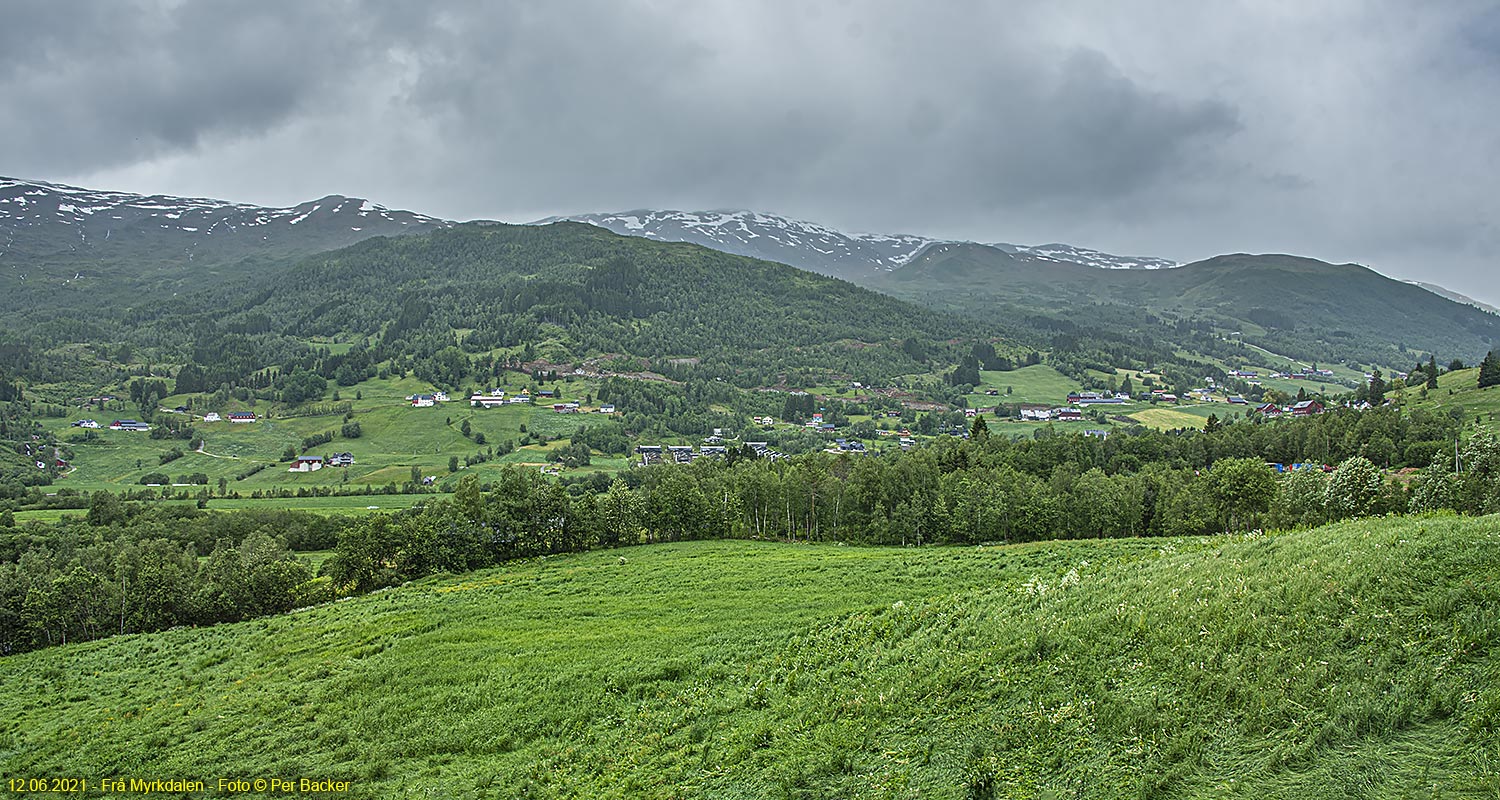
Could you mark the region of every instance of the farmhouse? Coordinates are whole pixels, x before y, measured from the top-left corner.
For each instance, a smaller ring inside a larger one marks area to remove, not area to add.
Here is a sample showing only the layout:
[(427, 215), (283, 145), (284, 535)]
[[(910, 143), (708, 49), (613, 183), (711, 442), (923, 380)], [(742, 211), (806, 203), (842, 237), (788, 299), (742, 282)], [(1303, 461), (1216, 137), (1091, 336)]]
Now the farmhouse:
[(135, 431), (148, 431), (151, 429), (150, 425), (131, 419), (113, 421), (109, 427), (112, 430)]
[(235, 412), (229, 414), (228, 419), (230, 423), (255, 423), (258, 417), (252, 412)]
[(1073, 408), (1064, 408), (1055, 410), (1053, 415), (1055, 419), (1062, 421), (1081, 421), (1083, 417), (1081, 409)]
[(470, 396), (469, 400), (472, 407), (490, 408), (504, 405), (506, 402), (504, 391), (496, 391), (492, 390), (489, 394), (477, 393)]
[(294, 461), (292, 467), (287, 471), (292, 472), (310, 472), (319, 470), (324, 466), (324, 462), (322, 458), (317, 456), (301, 456)]
[(96, 429), (101, 427), (99, 423), (92, 419), (85, 419), (72, 422), (72, 427), (78, 427), (83, 428)]
[(346, 452), (332, 453), (326, 460), (327, 466), (336, 467), (345, 467), (352, 466), (355, 460), (352, 453)]
[(1248, 403), (1243, 397), (1236, 395), (1227, 397), (1227, 402), (1230, 404), (1243, 405), (1247, 405)]
[(206, 423), (211, 422), (218, 422), (222, 421), (221, 415), (216, 412), (208, 412), (203, 416), (202, 421)]
[(1316, 415), (1323, 412), (1324, 406), (1316, 400), (1303, 400), (1291, 406), (1290, 413), (1294, 416), (1300, 417)]
[(642, 465), (660, 464), (663, 453), (663, 448), (659, 445), (638, 445), (636, 449), (637, 454), (641, 456), (641, 461)]
[(1259, 413), (1268, 418), (1280, 416), (1284, 410), (1273, 403), (1266, 403), (1254, 409)]
[(428, 407), (432, 407), (436, 404), (436, 399), (434, 395), (429, 395), (423, 394), (421, 395), (414, 395), (410, 398), (412, 407), (419, 408)]
[(552, 406), (554, 412), (559, 413), (570, 414), (579, 413), (579, 404), (575, 402), (569, 402), (567, 403), (557, 403)]

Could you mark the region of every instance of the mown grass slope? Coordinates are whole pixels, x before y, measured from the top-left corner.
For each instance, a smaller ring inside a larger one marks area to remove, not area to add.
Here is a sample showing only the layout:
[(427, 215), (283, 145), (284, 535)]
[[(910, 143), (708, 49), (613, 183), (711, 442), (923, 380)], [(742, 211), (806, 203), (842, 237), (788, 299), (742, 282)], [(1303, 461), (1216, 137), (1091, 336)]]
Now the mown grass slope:
[(351, 797), (1491, 797), (1500, 791), (1500, 665), (1491, 646), (1500, 639), (1500, 518), (1369, 520), (1289, 535), (1167, 540), (1078, 541), (991, 548), (907, 550), (742, 542), (685, 543), (553, 558), (414, 585), (296, 614), (217, 628), (126, 637), (0, 659), (0, 772), (7, 776), (338, 777), (354, 781)]

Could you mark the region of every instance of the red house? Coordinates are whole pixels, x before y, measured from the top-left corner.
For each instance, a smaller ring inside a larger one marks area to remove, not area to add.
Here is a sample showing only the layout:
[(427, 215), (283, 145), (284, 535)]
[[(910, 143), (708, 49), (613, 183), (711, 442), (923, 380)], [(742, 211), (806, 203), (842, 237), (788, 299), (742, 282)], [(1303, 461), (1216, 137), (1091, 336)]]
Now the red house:
[(1303, 400), (1293, 405), (1290, 410), (1291, 415), (1300, 417), (1316, 415), (1324, 412), (1324, 406), (1319, 402), (1315, 400)]

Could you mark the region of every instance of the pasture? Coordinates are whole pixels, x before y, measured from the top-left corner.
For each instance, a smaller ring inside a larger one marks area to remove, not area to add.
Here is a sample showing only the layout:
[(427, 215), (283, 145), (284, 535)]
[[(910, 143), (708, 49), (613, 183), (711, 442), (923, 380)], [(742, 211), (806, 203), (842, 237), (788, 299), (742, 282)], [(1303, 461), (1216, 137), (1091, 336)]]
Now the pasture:
[(668, 544), (539, 559), (463, 576), (439, 577), (352, 600), (245, 623), (116, 638), (0, 659), (0, 770), (7, 776), (302, 777), (349, 780), (349, 797), (557, 798), (1230, 797), (1300, 798), (1493, 796), (1500, 788), (1500, 687), (1493, 643), (1500, 640), (1500, 520), (1447, 518), (1365, 520), (1296, 534), (1150, 540), (1078, 541), (975, 548), (868, 548), (738, 541)]

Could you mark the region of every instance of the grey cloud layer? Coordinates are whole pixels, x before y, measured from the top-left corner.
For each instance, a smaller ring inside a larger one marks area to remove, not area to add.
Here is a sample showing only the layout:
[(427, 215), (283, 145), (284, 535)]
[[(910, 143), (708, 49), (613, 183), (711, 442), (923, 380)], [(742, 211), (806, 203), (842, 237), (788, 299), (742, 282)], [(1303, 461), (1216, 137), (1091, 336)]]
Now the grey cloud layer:
[(0, 40), (0, 173), (281, 204), (339, 191), (449, 217), (518, 219), (564, 212), (641, 207), (754, 207), (857, 228), (1024, 241), (1054, 240), (1186, 259), (1234, 250), (1277, 250), (1366, 263), (1481, 294), (1500, 240), (1492, 222), (1500, 205), (1486, 189), (1496, 175), (1499, 18), (1483, 4), (1424, 7), (1366, 2), (1205, 4), (1171, 2), (1015, 4), (636, 2), (551, 3), (8, 3)]

